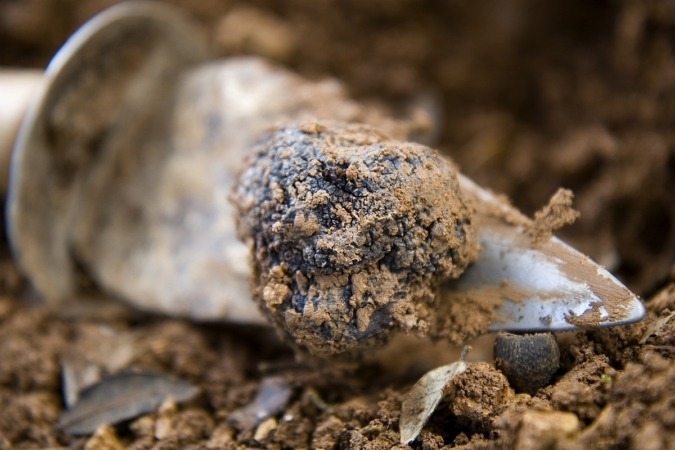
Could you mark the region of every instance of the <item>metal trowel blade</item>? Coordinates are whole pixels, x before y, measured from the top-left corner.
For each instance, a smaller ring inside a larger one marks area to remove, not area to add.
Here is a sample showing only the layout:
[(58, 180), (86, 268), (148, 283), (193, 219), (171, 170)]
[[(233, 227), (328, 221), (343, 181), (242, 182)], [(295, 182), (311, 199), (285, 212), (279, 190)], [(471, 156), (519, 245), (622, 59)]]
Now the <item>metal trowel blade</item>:
[(460, 183), (463, 190), (476, 206), (478, 223), (478, 238), (481, 246), (477, 261), (468, 268), (459, 279), (447, 284), (448, 288), (475, 301), (495, 300), (496, 295), (502, 303), (496, 310), (496, 318), (489, 326), (490, 331), (539, 332), (546, 331), (561, 331), (585, 328), (621, 325), (638, 321), (645, 315), (645, 309), (639, 299), (606, 270), (584, 255), (555, 237), (549, 238), (535, 244), (526, 232), (530, 220), (505, 202), (465, 177), (460, 176)]

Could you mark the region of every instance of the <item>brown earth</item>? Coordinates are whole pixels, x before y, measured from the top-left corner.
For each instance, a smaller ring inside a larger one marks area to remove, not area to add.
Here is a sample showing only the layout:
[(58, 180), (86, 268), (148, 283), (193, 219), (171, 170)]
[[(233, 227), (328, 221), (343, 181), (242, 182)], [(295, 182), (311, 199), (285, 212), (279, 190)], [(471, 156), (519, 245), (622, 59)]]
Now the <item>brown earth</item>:
[[(640, 323), (626, 327), (560, 334), (562, 365), (549, 386), (532, 396), (512, 392), (499, 372), (488, 362), (475, 363), (454, 381), (455, 393), (444, 401), (412, 447), (423, 449), (454, 448), (669, 448), (675, 440), (675, 320), (664, 320), (675, 308), (675, 107), (675, 1), (580, 2), (491, 1), (486, 3), (393, 1), (302, 2), (297, 0), (217, 1), (188, 2), (176, 0), (207, 26), (219, 55), (254, 53), (276, 60), (310, 77), (334, 76), (344, 81), (358, 99), (385, 103), (404, 113), (417, 104), (436, 114), (441, 127), (421, 137), (451, 155), (465, 173), (484, 185), (505, 193), (528, 214), (540, 208), (559, 186), (573, 190), (580, 219), (561, 233), (568, 241), (606, 266), (645, 300), (649, 315)], [(412, 346), (402, 341), (365, 364), (317, 368), (295, 362), (291, 351), (264, 330), (199, 324), (136, 313), (117, 304), (84, 302), (56, 311), (37, 300), (4, 251), (0, 266), (0, 448), (70, 447), (77, 448), (393, 448), (399, 444), (398, 423), (402, 398), (416, 379), (433, 365), (452, 362), (452, 352)], [(100, 349), (130, 341), (129, 354), (119, 358), (124, 369), (157, 370), (195, 383), (204, 393), (190, 404), (164, 405), (160, 410), (115, 427), (101, 429), (92, 437), (72, 437), (54, 429), (63, 406), (61, 368), (72, 352), (113, 359), (114, 354)], [(42, 67), (76, 25), (114, 1), (34, 0), (20, 2), (0, 0), (0, 65)], [(253, 400), (263, 379), (280, 375), (293, 389), (286, 408), (257, 425), (230, 425), (227, 417)], [(489, 360), (489, 346), (476, 344), (474, 359)]]

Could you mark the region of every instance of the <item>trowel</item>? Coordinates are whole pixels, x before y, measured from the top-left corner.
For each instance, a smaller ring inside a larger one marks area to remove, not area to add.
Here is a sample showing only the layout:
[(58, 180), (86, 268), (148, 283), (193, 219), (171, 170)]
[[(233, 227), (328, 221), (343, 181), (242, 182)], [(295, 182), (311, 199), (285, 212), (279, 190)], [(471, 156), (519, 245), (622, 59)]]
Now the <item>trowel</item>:
[[(198, 27), (173, 8), (159, 3), (140, 1), (115, 5), (83, 25), (61, 48), (42, 75), (0, 72), (2, 99), (19, 81), (36, 86), (26, 107), (3, 103), (5, 116), (23, 117), (15, 140), (10, 126), (0, 138), (0, 144), (14, 142), (11, 159), (6, 217), (11, 248), (22, 271), (46, 301), (61, 302), (77, 294), (81, 277), (90, 279), (104, 291), (140, 309), (199, 320), (257, 324), (266, 323), (250, 296), (247, 248), (237, 240), (228, 195), (238, 166), (264, 129), (282, 122), (316, 118), (369, 123), (404, 140), (415, 125), (390, 118), (387, 111), (352, 101), (339, 81), (314, 82), (254, 57), (208, 61), (205, 40)], [(554, 236), (534, 245), (526, 232), (530, 220), (499, 197), (460, 174), (460, 186), (476, 208), (480, 249), (478, 259), (457, 280), (446, 283), (442, 288), (478, 301), (498, 302), (495, 318), (488, 331), (557, 331), (628, 324), (639, 320), (646, 314), (641, 301), (605, 269)]]

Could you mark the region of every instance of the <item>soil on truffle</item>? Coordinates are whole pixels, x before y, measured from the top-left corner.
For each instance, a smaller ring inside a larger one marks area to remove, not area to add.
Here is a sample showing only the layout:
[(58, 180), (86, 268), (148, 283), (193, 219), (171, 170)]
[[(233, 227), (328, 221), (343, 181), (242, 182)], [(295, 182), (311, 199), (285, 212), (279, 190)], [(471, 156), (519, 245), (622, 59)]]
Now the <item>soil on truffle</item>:
[[(385, 104), (405, 117), (420, 111), (433, 115), (435, 127), (417, 137), (448, 153), (464, 172), (483, 185), (504, 193), (528, 215), (541, 208), (559, 186), (573, 190), (580, 218), (560, 233), (567, 241), (599, 261), (644, 299), (648, 314), (642, 322), (624, 327), (559, 334), (561, 365), (549, 385), (532, 396), (514, 391), (490, 361), (490, 337), (474, 342), (470, 368), (453, 381), (454, 393), (446, 398), (411, 447), (419, 449), (558, 448), (671, 448), (675, 438), (675, 309), (675, 136), (672, 132), (675, 115), (675, 7), (668, 2), (503, 1), (478, 2), (352, 1), (336, 3), (262, 0), (193, 2), (170, 0), (190, 11), (207, 29), (220, 55), (255, 53), (312, 77), (334, 76), (344, 81), (357, 99)], [(296, 361), (293, 352), (269, 330), (197, 323), (137, 313), (110, 299), (81, 299), (67, 308), (52, 308), (41, 302), (19, 274), (4, 245), (0, 265), (0, 448), (272, 448), (400, 449), (398, 426), (402, 398), (425, 371), (458, 358), (459, 349), (399, 338), (360, 365), (315, 365)], [(83, 437), (68, 436), (54, 427), (64, 407), (61, 370), (74, 354), (121, 364), (124, 370), (151, 370), (187, 380), (202, 388), (202, 396), (187, 404), (165, 405), (157, 411)], [(74, 27), (114, 0), (0, 2), (1, 65), (42, 67)], [(241, 427), (228, 420), (232, 413), (252, 402), (264, 378), (279, 376), (293, 389), (287, 405), (259, 424)]]

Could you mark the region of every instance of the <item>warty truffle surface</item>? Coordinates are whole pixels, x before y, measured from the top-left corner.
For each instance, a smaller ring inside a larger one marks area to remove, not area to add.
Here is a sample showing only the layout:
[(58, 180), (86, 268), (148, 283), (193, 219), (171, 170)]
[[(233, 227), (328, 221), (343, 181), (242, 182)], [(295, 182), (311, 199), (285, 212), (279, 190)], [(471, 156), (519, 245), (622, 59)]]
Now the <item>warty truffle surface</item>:
[(424, 333), (428, 327), (437, 285), (441, 280), (459, 276), (475, 256), (477, 249), (471, 209), (462, 198), (454, 166), (435, 151), (422, 145), (391, 140), (373, 128), (363, 125), (328, 122), (313, 122), (279, 128), (264, 135), (240, 176), (232, 195), (238, 213), (237, 224), (239, 237), (251, 247), (254, 297), (268, 316), (300, 349), (319, 356), (350, 353), (384, 340), (393, 329)]

